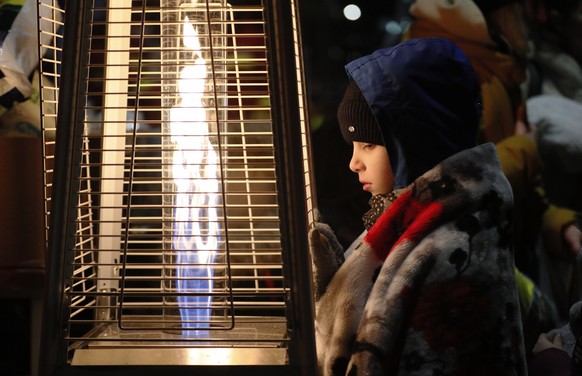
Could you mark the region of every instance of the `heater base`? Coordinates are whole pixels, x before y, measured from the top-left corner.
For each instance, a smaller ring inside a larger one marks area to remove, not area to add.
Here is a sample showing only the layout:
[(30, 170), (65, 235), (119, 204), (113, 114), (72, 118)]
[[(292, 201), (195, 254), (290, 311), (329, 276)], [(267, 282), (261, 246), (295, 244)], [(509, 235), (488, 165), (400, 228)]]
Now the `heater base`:
[(157, 365), (161, 366), (196, 365), (225, 366), (239, 366), (254, 365), (258, 366), (269, 365), (287, 365), (287, 349), (283, 348), (228, 348), (214, 347), (212, 348), (173, 348), (151, 349), (147, 348), (99, 349), (76, 349), (72, 362), (72, 366), (150, 366)]
[(282, 365), (287, 364), (287, 333), (285, 321), (280, 317), (238, 317), (232, 328), (228, 330), (202, 330), (197, 337), (182, 336), (178, 330), (146, 330), (147, 326), (139, 316), (124, 320), (124, 329), (119, 328), (118, 323), (111, 323), (96, 328), (90, 336), (75, 341), (72, 347), (73, 356), (71, 364), (75, 366), (102, 366), (125, 365), (130, 366), (153, 365)]

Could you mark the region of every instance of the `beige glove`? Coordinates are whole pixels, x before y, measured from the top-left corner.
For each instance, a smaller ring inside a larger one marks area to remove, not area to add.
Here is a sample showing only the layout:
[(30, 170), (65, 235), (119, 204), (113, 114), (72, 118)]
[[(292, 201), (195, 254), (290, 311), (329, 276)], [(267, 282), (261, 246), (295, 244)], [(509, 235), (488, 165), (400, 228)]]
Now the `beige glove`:
[(308, 237), (309, 245), (312, 261), (313, 277), (315, 300), (316, 302), (323, 296), (330, 281), (344, 261), (343, 248), (339, 242), (330, 226), (324, 223), (316, 222), (314, 227), (309, 232)]

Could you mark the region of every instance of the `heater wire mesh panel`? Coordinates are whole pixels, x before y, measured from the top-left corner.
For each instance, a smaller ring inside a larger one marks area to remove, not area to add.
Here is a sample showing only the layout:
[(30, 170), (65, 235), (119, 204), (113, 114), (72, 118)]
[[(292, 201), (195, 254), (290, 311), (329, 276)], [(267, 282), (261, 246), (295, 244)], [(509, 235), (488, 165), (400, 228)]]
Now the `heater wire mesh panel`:
[[(282, 238), (281, 170), (273, 125), (272, 88), (264, 6), (260, 0), (231, 1), (127, 0), (105, 1), (86, 1), (80, 44), (88, 48), (80, 56), (78, 96), (71, 106), (59, 102), (58, 110), (76, 114), (74, 141), (75, 155), (63, 169), (70, 169), (69, 222), (65, 223), (67, 243), (61, 269), (62, 321), (70, 361), (77, 364), (98, 363), (91, 350), (127, 348), (205, 348), (210, 347), (285, 348), (289, 339), (290, 281), (286, 269)], [(58, 57), (60, 14), (54, 21), (53, 55), (43, 55), (47, 68), (41, 73), (54, 84), (47, 85), (43, 96), (47, 201), (47, 216), (51, 215), (50, 204), (52, 147), (54, 130), (49, 120), (55, 116), (61, 68)], [(293, 90), (298, 92), (303, 163), (301, 179), (305, 179), (306, 213), (311, 214), (310, 173), (298, 30), (293, 28), (294, 73), (299, 77)], [(266, 360), (264, 353), (244, 362)]]
[(38, 0), (39, 55), (41, 59), (39, 66), (41, 133), (43, 141), (43, 163), (44, 181), (45, 217), (46, 229), (45, 238), (48, 239), (48, 224), (49, 220), (54, 160), (54, 154), (58, 90), (58, 78), (60, 74), (60, 57), (62, 53), (62, 41), (63, 17), (64, 11), (61, 7), (58, 0)]

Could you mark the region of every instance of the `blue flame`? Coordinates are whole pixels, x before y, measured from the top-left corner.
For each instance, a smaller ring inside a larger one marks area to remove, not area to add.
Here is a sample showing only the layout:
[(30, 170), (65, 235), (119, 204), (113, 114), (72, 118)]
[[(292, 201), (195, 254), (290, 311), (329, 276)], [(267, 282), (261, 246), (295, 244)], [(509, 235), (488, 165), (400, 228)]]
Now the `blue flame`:
[[(219, 230), (216, 205), (218, 198), (218, 180), (201, 176), (213, 171), (211, 167), (201, 162), (208, 161), (210, 156), (215, 156), (212, 148), (205, 152), (204, 159), (196, 164), (178, 164), (174, 159), (174, 172), (181, 172), (188, 171), (188, 178), (176, 179), (181, 174), (175, 174), (176, 184), (178, 191), (175, 197), (173, 246), (176, 256), (176, 286), (178, 293), (185, 293), (178, 296), (178, 303), (182, 322), (183, 334), (189, 336), (202, 334), (188, 331), (189, 329), (208, 328), (210, 324), (212, 301), (214, 267), (219, 239)], [(175, 153), (182, 156), (189, 155), (189, 153)]]
[(186, 336), (197, 336), (203, 333), (200, 329), (209, 328), (212, 314), (212, 299), (214, 270), (219, 240), (219, 230), (217, 206), (219, 201), (218, 156), (209, 138), (208, 110), (204, 102), (205, 87), (208, 76), (206, 60), (203, 58), (197, 31), (186, 16), (184, 23), (183, 45), (192, 51), (192, 60), (181, 69), (177, 84), (181, 100), (170, 110), (171, 128), (171, 139), (175, 146), (172, 165), (172, 174), (176, 188), (174, 216), (173, 246), (176, 256), (176, 285), (179, 295), (178, 302), (182, 324), (182, 334)]
[[(178, 296), (178, 303), (183, 329), (182, 334), (188, 337), (199, 336), (204, 333), (196, 329), (210, 328), (210, 319), (212, 311), (213, 271), (212, 265), (216, 257), (216, 251), (208, 250), (209, 242), (200, 243), (200, 235), (199, 222), (180, 222), (176, 224), (174, 235), (174, 249), (176, 253), (176, 283), (177, 291), (186, 294)], [(206, 208), (191, 209), (176, 207), (176, 217), (182, 217), (183, 213), (178, 213), (179, 211), (196, 210), (204, 214), (207, 219), (211, 211)], [(211, 241), (216, 242), (216, 238)]]

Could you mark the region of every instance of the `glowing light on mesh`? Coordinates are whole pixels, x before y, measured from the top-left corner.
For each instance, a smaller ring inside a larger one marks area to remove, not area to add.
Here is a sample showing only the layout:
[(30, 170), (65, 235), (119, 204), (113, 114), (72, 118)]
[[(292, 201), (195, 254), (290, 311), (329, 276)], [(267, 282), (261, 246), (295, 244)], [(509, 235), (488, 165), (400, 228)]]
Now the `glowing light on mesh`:
[(180, 98), (176, 106), (170, 110), (171, 139), (175, 146), (173, 155), (172, 174), (176, 188), (172, 245), (176, 255), (176, 282), (178, 294), (178, 304), (182, 322), (183, 334), (189, 336), (200, 334), (198, 329), (208, 328), (211, 315), (213, 282), (213, 265), (217, 252), (219, 227), (217, 217), (217, 205), (219, 196), (218, 165), (218, 156), (209, 139), (209, 128), (206, 109), (202, 103), (208, 74), (206, 62), (202, 55), (197, 31), (186, 16), (184, 23), (183, 44), (193, 52), (192, 62), (183, 67), (179, 75), (178, 86)]

